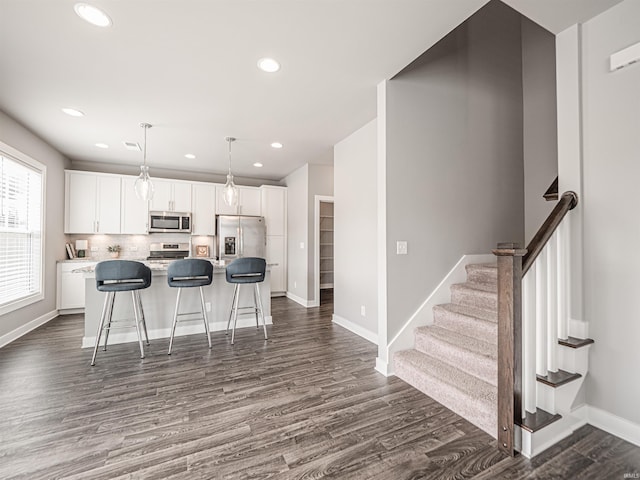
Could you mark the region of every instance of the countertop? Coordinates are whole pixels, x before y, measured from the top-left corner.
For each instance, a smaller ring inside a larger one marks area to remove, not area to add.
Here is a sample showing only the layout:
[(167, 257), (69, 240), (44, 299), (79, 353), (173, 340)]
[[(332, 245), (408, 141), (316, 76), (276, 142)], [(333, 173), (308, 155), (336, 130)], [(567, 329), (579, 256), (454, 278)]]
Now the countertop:
[[(141, 262), (148, 266), (154, 273), (166, 273), (168, 266), (173, 260), (135, 260)], [(214, 273), (226, 271), (226, 265), (229, 263), (222, 264), (217, 260), (208, 258), (204, 260), (210, 261), (214, 267)], [(95, 270), (95, 265), (89, 265), (81, 267), (72, 270), (72, 273), (83, 273), (92, 274)], [(267, 270), (279, 264), (276, 263), (267, 263)], [(68, 260), (65, 262), (72, 262), (76, 260)], [(99, 260), (91, 260), (94, 262), (99, 262)]]

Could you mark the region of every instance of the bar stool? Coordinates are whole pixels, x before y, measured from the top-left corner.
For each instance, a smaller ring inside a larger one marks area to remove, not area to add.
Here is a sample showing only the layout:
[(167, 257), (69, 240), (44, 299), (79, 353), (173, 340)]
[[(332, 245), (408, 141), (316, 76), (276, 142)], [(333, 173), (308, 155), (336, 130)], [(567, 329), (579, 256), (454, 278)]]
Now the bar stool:
[[(91, 365), (95, 365), (95, 361), (103, 329), (105, 333), (104, 348), (106, 352), (109, 333), (112, 328), (120, 328), (135, 327), (137, 332), (141, 358), (145, 358), (141, 335), (140, 324), (143, 328), (147, 345), (149, 345), (147, 330), (139, 290), (148, 288), (151, 284), (151, 269), (140, 262), (123, 260), (100, 261), (95, 267), (96, 287), (98, 291), (107, 292), (96, 336), (96, 340), (92, 358)], [(135, 324), (118, 327), (112, 326), (112, 316), (116, 293), (130, 291), (132, 296)]]
[[(213, 265), (209, 261), (201, 259), (185, 259), (172, 262), (168, 268), (168, 285), (178, 289), (174, 316), (171, 333), (168, 354), (171, 355), (173, 342), (175, 331), (179, 316), (193, 315), (199, 312), (179, 313), (179, 307), (182, 290), (184, 288), (199, 287), (200, 292), (201, 308), (209, 348), (212, 347), (203, 291), (202, 287), (212, 283), (213, 275)], [(191, 318), (190, 320), (195, 320), (200, 318)]]
[[(260, 315), (262, 319), (265, 340), (268, 339), (267, 334), (266, 323), (264, 318), (262, 302), (258, 285), (265, 280), (266, 262), (264, 258), (252, 257), (245, 257), (236, 259), (226, 267), (226, 281), (235, 285), (231, 309), (227, 325), (226, 334), (228, 334), (229, 326), (233, 316), (233, 324), (231, 344), (234, 344), (238, 310), (249, 309), (253, 309), (256, 317), (256, 325), (259, 329), (258, 322), (258, 316)], [(239, 288), (241, 284), (254, 284), (254, 307), (238, 307), (239, 299)]]

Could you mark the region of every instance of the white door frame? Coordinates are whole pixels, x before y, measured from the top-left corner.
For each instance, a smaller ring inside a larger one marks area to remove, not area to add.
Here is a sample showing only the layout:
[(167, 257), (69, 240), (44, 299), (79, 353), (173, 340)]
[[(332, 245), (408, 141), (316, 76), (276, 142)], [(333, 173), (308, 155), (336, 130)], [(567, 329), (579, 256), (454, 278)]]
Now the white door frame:
[[(313, 306), (320, 306), (320, 223), (320, 202), (334, 203), (334, 197), (332, 196), (315, 195), (314, 221), (314, 295)], [(334, 206), (334, 226), (335, 224), (335, 204)], [(335, 254), (335, 239), (334, 241), (334, 256)], [(335, 228), (334, 230), (334, 240), (335, 238)]]

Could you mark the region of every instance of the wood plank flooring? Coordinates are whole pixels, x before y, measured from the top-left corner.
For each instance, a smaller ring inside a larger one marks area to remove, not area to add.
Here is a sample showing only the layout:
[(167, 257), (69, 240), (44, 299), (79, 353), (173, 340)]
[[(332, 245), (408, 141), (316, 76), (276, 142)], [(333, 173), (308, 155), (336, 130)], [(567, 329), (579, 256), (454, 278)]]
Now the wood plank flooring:
[(299, 479), (504, 479), (544, 478), (619, 479), (640, 473), (640, 449), (588, 425), (532, 461), (502, 456), (491, 437), (395, 377), (385, 378), (373, 369), (377, 347), (331, 322), (332, 304), (330, 294), (319, 308), (306, 309), (283, 297), (272, 301), (274, 324), (265, 343), (261, 331), (249, 327), (238, 332), (234, 347), (222, 332), (212, 333), (213, 349), (208, 349), (204, 335), (176, 338), (173, 355), (167, 356), (168, 341), (153, 340), (144, 360), (137, 358), (137, 343), (116, 345), (98, 354), (96, 367), (89, 367), (91, 349), (80, 350), (83, 316), (60, 317), (0, 350), (0, 479), (111, 479), (130, 478), (159, 479), (245, 479), (254, 478)]

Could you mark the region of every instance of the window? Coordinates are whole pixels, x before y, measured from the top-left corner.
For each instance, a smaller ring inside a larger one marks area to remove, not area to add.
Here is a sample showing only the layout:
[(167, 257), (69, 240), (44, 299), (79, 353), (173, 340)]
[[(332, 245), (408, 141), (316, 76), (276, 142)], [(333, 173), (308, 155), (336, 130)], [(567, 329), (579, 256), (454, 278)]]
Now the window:
[(44, 298), (43, 285), (43, 225), (44, 211), (43, 207), (45, 166), (0, 143), (0, 314), (4, 314)]

